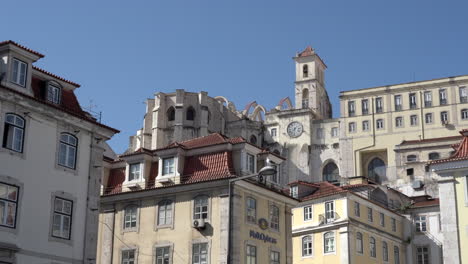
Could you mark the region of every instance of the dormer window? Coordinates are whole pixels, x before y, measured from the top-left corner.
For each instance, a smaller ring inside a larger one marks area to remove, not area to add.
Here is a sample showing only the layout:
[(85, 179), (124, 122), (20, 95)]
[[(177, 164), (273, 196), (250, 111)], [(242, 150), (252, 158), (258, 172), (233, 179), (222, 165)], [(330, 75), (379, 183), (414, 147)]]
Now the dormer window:
[(290, 189), (290, 195), (294, 198), (298, 198), (298, 186), (291, 186)]
[(13, 59), (12, 78), (12, 82), (19, 85), (23, 87), (25, 87), (26, 83), (27, 69), (27, 63), (24, 62), (15, 58)]
[(55, 104), (59, 104), (60, 102), (60, 92), (61, 90), (59, 86), (55, 84), (49, 83), (47, 87), (47, 98), (46, 96), (47, 101), (51, 102)]
[(247, 171), (251, 173), (255, 173), (255, 156), (251, 154), (247, 154), (246, 167)]
[(129, 172), (128, 181), (130, 181), (139, 180), (141, 175), (141, 164), (139, 163), (133, 163), (135, 164), (130, 164), (129, 168)]
[(170, 175), (174, 173), (175, 169), (174, 161), (174, 157), (170, 157), (172, 158), (167, 158), (163, 159), (163, 176), (166, 175)]

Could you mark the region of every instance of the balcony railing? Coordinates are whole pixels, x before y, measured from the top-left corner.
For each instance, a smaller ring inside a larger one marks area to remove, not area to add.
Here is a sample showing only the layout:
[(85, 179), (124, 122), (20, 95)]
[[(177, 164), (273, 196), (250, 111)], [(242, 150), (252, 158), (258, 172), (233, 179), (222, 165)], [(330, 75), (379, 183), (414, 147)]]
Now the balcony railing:
[(431, 107), (432, 105), (432, 101), (425, 101), (424, 103), (425, 107)]
[(416, 109), (417, 108), (417, 104), (410, 104), (410, 109)]
[(402, 105), (401, 104), (397, 104), (396, 106), (395, 104), (395, 111), (401, 111), (402, 109)]
[(446, 105), (447, 103), (447, 99), (440, 99), (440, 105)]
[(467, 103), (468, 101), (468, 97), (460, 97), (460, 103)]

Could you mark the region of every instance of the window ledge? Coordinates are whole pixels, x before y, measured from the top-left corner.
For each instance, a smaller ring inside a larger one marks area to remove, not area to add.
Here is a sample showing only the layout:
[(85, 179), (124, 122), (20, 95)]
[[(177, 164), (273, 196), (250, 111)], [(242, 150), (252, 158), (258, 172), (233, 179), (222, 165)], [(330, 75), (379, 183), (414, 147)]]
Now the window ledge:
[(19, 152), (2, 147), (1, 149), (0, 147), (0, 152), (8, 153), (9, 154), (13, 156), (16, 156), (20, 158), (25, 159), (24, 149), (23, 148), (23, 152)]
[[(65, 244), (71, 246), (73, 246), (73, 240), (71, 239), (62, 238), (51, 236), (53, 235), (49, 235), (49, 239), (47, 239), (51, 242), (55, 242)], [(70, 235), (72, 235), (71, 233)]]

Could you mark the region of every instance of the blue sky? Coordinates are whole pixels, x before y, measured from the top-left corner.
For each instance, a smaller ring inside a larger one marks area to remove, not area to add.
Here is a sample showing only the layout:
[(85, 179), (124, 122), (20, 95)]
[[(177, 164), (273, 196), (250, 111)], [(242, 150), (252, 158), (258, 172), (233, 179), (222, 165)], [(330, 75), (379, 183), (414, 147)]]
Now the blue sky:
[(76, 92), (83, 106), (96, 105), (94, 109), (103, 112), (103, 122), (123, 131), (109, 142), (117, 152), (122, 152), (127, 148), (128, 137), (141, 127), (145, 108), (144, 101), (160, 91), (169, 92), (179, 89), (191, 91), (207, 91), (210, 96), (223, 95), (236, 104), (237, 108), (242, 108), (249, 102), (254, 100), (270, 109), (284, 96), (294, 97), (294, 65), (291, 57), (308, 45), (312, 45), (329, 67), (325, 75), (327, 89), (334, 108), (334, 117), (338, 116), (338, 91), (458, 75), (468, 74), (468, 1), (375, 1), (334, 1), (330, 0), (286, 1), (196, 1), (192, 0), (182, 1), (32, 1), (2, 1), (2, 9), (12, 12), (2, 12), (2, 40), (11, 39), (47, 55), (35, 65), (83, 85)]

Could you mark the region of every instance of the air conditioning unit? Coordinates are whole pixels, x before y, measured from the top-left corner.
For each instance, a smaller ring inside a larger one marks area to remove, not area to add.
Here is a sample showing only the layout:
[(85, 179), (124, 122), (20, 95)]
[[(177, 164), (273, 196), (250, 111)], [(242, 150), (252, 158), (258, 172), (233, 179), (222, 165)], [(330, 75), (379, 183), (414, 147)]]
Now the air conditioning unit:
[(193, 220), (192, 225), (193, 228), (198, 229), (204, 229), (205, 227), (205, 219), (201, 218), (203, 219), (197, 219)]

